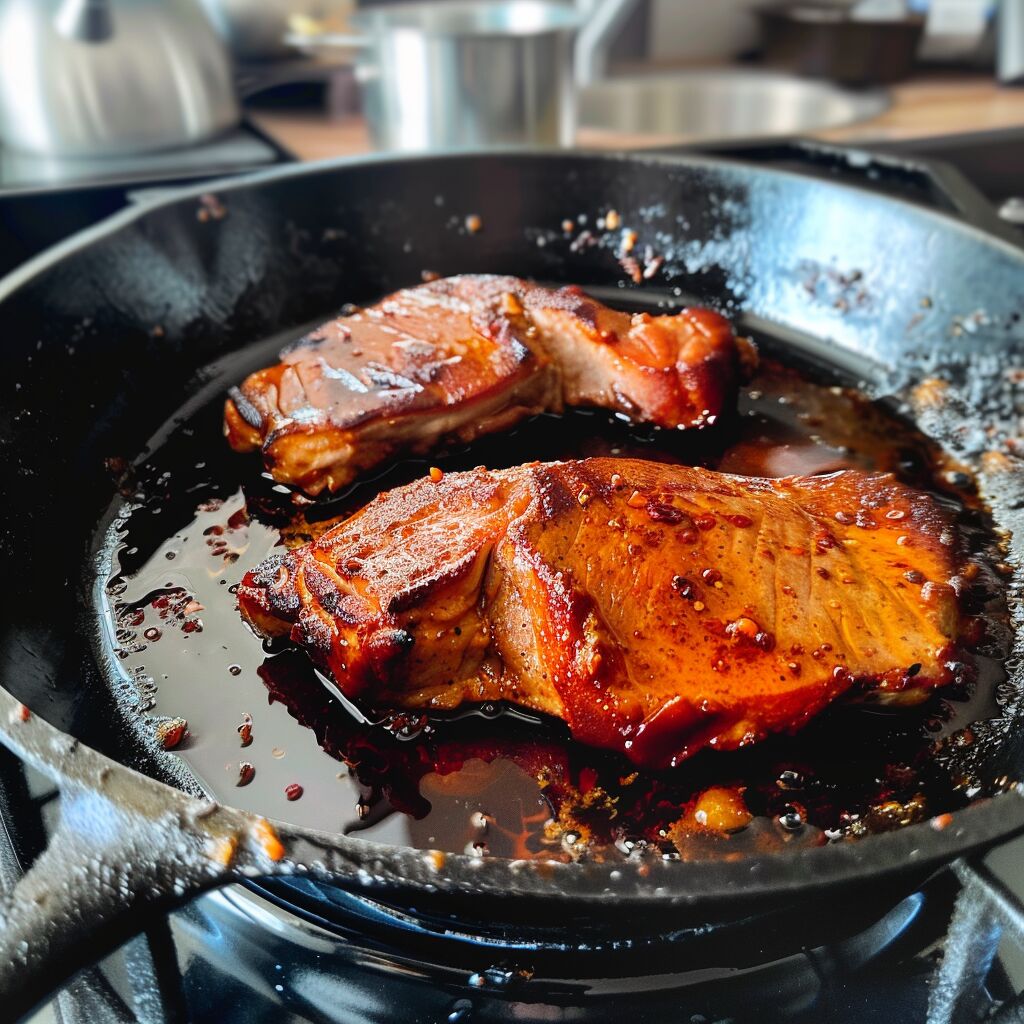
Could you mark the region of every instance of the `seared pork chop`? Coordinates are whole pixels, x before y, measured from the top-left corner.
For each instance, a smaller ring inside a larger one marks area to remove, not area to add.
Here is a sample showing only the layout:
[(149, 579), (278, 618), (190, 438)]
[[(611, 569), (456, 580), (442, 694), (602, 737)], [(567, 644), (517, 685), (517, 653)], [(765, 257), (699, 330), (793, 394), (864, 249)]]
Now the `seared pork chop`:
[(314, 494), (344, 486), (368, 469), (396, 455), (427, 452), (444, 440), (466, 441), (506, 428), (530, 415), (576, 405), (608, 408), (641, 422), (672, 428), (696, 428), (712, 424), (734, 401), (738, 366), (737, 342), (727, 321), (707, 309), (691, 308), (663, 317), (612, 311), (572, 286), (554, 291), (511, 277), (469, 275), (440, 280), (400, 291), (373, 306), (321, 326), (283, 356), (280, 363), (251, 375), (231, 395), (225, 406), (225, 430), (231, 446), (240, 451), (260, 450), (273, 479)]
[(842, 693), (858, 687), (908, 699), (950, 681), (961, 622), (954, 585), (961, 555), (948, 512), (933, 499), (883, 474), (846, 471), (819, 477), (749, 478), (635, 460), (593, 459), (426, 478), (384, 494), (314, 542), (266, 561), (245, 575), (238, 593), (241, 613), (263, 636), (291, 636), (347, 695), (380, 707), (450, 709), (465, 701), (506, 700), (565, 719), (574, 737), (591, 745), (622, 750), (639, 765), (672, 766), (705, 746), (727, 751), (802, 725)]

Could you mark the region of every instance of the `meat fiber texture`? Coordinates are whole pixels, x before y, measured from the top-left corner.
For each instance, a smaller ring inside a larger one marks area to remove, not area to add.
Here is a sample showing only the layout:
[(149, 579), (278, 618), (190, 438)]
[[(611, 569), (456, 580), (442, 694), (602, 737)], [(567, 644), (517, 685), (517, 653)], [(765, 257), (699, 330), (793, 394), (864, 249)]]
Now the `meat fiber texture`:
[(464, 442), (507, 428), (529, 416), (574, 405), (610, 409), (634, 421), (675, 429), (697, 429), (711, 425), (734, 406), (741, 360), (753, 352), (747, 344), (741, 349), (727, 320), (707, 309), (689, 308), (667, 316), (612, 311), (573, 286), (552, 291), (512, 277), (469, 275), (440, 280), (397, 292), (373, 306), (328, 322), (297, 343), (276, 365), (254, 373), (232, 391), (225, 407), (225, 434), (236, 451), (259, 451), (272, 478), (312, 495), (346, 486), (366, 471), (399, 455), (423, 454), (446, 442)]
[(447, 710), (468, 702), (504, 700), (560, 718), (581, 742), (623, 752), (637, 764), (658, 768), (677, 764), (703, 748), (731, 750), (801, 726), (844, 693), (871, 691), (887, 699), (913, 700), (952, 680), (962, 626), (954, 580), (963, 557), (948, 509), (887, 474), (844, 471), (825, 476), (759, 479), (636, 460), (603, 458), (429, 477), (381, 495), (311, 544), (270, 559), (246, 574), (238, 592), (240, 612), (260, 635), (287, 636), (304, 647), (344, 694), (375, 707)]

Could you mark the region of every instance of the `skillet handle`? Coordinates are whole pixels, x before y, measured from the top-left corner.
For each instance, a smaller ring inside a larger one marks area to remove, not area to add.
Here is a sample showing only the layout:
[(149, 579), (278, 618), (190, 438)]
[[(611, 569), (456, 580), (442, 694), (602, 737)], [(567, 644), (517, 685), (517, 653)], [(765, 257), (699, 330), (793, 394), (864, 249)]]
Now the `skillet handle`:
[(167, 910), (204, 889), (228, 881), (229, 872), (201, 868), (194, 855), (193, 836), (175, 834), (172, 826), (153, 821), (141, 822), (136, 816), (118, 807), (103, 795), (76, 787), (61, 792), (61, 824), (50, 837), (48, 846), (0, 902), (0, 1003), (4, 1008), (4, 1019), (20, 1019), (79, 971), (95, 962), (146, 927), (148, 914)]
[(79, 970), (97, 961), (144, 927), (150, 914), (163, 914), (202, 891), (245, 877), (274, 874), (289, 870), (284, 847), (271, 825), (261, 818), (199, 800), (131, 770), (64, 735), (0, 689), (0, 743), (56, 781), (61, 788), (60, 821), (45, 850), (0, 902), (0, 1014), (6, 1021), (21, 1018)]

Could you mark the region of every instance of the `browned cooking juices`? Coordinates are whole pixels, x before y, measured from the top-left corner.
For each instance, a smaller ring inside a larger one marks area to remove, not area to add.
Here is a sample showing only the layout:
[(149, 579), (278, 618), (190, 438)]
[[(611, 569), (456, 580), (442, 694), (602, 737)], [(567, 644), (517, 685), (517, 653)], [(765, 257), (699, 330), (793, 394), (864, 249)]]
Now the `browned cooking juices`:
[[(538, 418), (509, 433), (430, 460), (406, 461), (326, 502), (296, 504), (291, 494), (260, 476), (259, 460), (234, 455), (220, 443), (217, 400), (181, 422), (133, 480), (135, 506), (125, 516), (106, 598), (112, 611), (116, 663), (154, 731), (165, 720), (184, 718), (189, 728), (173, 747), (209, 791), (223, 801), (306, 825), (425, 849), (509, 857), (730, 857), (754, 850), (825, 843), (926, 819), (941, 829), (947, 812), (999, 785), (972, 775), (970, 748), (984, 739), (984, 720), (994, 716), (1006, 641), (1005, 611), (994, 574), (986, 516), (970, 499), (970, 479), (914, 429), (854, 391), (824, 384), (769, 359), (743, 393), (737, 419), (700, 433), (637, 431), (601, 413)], [(982, 567), (968, 600), (983, 614), (987, 632), (975, 651), (976, 670), (911, 711), (853, 702), (830, 709), (802, 731), (731, 754), (702, 753), (673, 772), (643, 773), (622, 758), (572, 743), (561, 724), (497, 706), (468, 709), (443, 719), (345, 706), (302, 655), (287, 645), (269, 651), (243, 626), (232, 591), (244, 572), (281, 544), (302, 544), (382, 490), (431, 472), (608, 454), (699, 464), (732, 473), (773, 476), (820, 473), (847, 467), (892, 470), (905, 482), (944, 495), (954, 506)]]

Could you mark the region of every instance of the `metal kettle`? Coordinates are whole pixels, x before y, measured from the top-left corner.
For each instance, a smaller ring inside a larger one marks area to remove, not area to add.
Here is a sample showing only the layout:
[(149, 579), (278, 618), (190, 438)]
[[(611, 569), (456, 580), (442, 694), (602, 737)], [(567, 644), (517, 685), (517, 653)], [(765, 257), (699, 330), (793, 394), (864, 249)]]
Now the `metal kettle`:
[(197, 0), (0, 0), (0, 139), (14, 148), (61, 157), (90, 157), (150, 151), (196, 143), (238, 123), (239, 115), (228, 54)]

